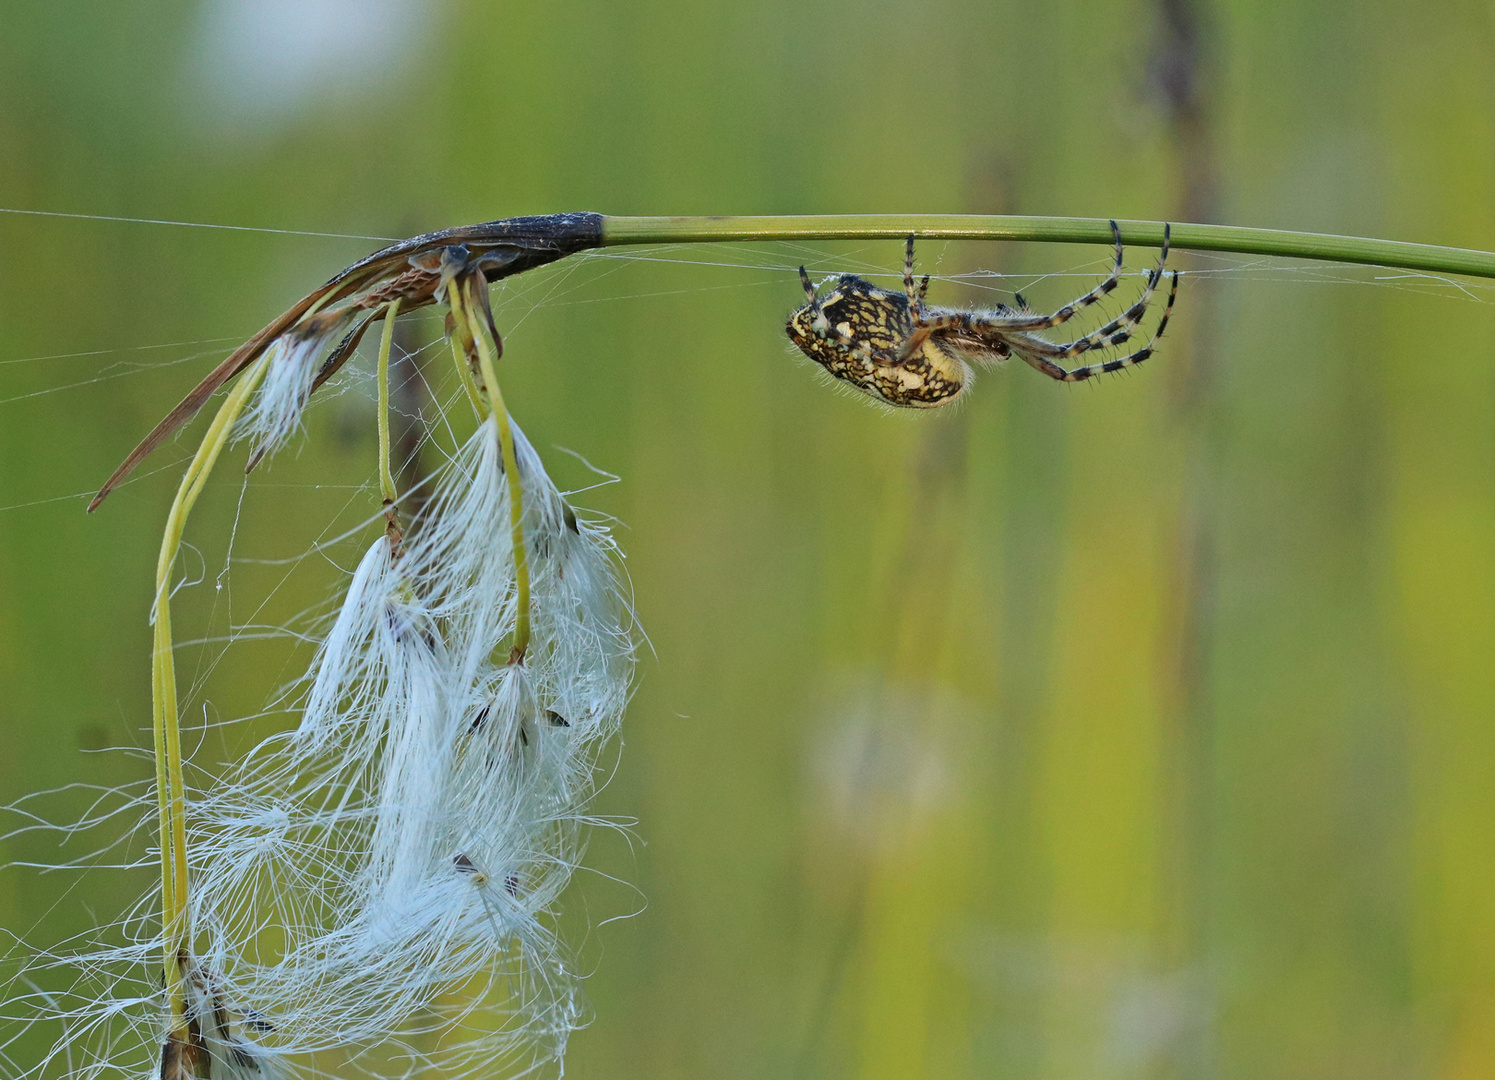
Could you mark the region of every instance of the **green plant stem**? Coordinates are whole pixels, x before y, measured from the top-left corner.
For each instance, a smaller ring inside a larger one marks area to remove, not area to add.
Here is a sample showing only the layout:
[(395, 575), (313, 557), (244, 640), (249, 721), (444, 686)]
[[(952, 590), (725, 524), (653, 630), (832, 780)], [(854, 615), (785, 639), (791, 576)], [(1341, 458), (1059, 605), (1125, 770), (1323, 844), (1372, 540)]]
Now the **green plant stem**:
[(152, 661), (155, 758), (161, 855), (164, 958), (173, 1031), (181, 1027), (185, 1013), (178, 956), (187, 943), (188, 866), (186, 846), (185, 795), (170, 608), (172, 566), (180, 547), (187, 519), (232, 431), (234, 421), (268, 366), (268, 357), (261, 357), (245, 374), (224, 401), (182, 479), (165, 526), (157, 567)]
[(381, 337), (377, 367), (378, 409), (378, 459), (381, 494), (385, 507), (393, 506), (397, 499), (397, 493), (391, 469), (389, 418), (390, 401), (389, 382), (389, 361), (392, 344), (394, 326), (401, 302), (398, 297), (388, 304)]
[[(650, 217), (604, 216), (601, 246), (783, 240), (848, 240), (922, 238), (1112, 244), (1109, 221), (1101, 218), (958, 215), (806, 215), (800, 216)], [(1495, 279), (1495, 253), (1406, 242), (1290, 231), (1189, 223), (1171, 223), (1171, 243), (1174, 248), (1300, 258), (1391, 267)], [(1117, 220), (1126, 243), (1156, 246), (1162, 242), (1162, 221)]]
[(516, 582), (516, 618), (514, 638), (508, 663), (522, 663), (527, 652), (531, 631), (529, 570), (522, 522), (523, 516), (522, 485), (509, 417), (498, 384), (493, 355), (471, 296), (464, 298), (456, 280), (447, 285), (456, 325), (466, 325), (477, 352), (485, 389), (496, 427), (508, 490), (511, 536)]
[(450, 349), (458, 376), (476, 416), (482, 416), (484, 404), (475, 382), (465, 355), (465, 343), (468, 329), (465, 320), (454, 319), (454, 324), (449, 339)]

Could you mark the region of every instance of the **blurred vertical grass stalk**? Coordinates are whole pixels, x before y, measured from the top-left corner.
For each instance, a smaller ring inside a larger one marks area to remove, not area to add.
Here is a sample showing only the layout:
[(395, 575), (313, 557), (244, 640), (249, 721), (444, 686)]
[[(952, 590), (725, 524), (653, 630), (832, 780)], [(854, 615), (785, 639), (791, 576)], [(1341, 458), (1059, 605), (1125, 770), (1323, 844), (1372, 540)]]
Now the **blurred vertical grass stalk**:
[[(1490, 470), (1495, 457), (1495, 398), (1491, 394), (1490, 318), (1419, 333), (1411, 299), (1394, 294), (1368, 314), (1370, 335), (1383, 342), (1388, 358), (1378, 373), (1384, 455), (1385, 635), (1404, 658), (1408, 736), (1396, 750), (1407, 755), (1409, 820), (1398, 823), (1410, 853), (1411, 960), (1399, 972), (1407, 994), (1433, 997), (1419, 1016), (1436, 1025), (1445, 1043), (1434, 1067), (1451, 1080), (1473, 1080), (1495, 1069), (1495, 878), (1492, 839), (1495, 820), (1495, 722), (1495, 503)], [(1384, 183), (1388, 192), (1420, 191), (1420, 198), (1389, 198), (1386, 213), (1391, 227), (1441, 235), (1492, 234), (1495, 169), (1486, 139), (1467, 137), (1470, 131), (1487, 132), (1494, 99), (1487, 79), (1491, 26), (1488, 10), (1458, 11), (1435, 41), (1411, 11), (1392, 8), (1382, 55), (1397, 61), (1373, 80), (1375, 100), (1388, 125), (1403, 136), (1386, 147)], [(1440, 78), (1430, 85), (1408, 69), (1437, 64)]]
[[(1162, 663), (1160, 775), (1160, 880), (1156, 927), (1156, 963), (1161, 979), (1174, 986), (1168, 1043), (1154, 1050), (1163, 1074), (1179, 1078), (1209, 1075), (1219, 1068), (1207, 1018), (1218, 1008), (1217, 961), (1210, 939), (1212, 916), (1208, 883), (1214, 844), (1211, 796), (1215, 776), (1211, 666), (1219, 588), (1219, 395), (1221, 353), (1218, 284), (1206, 276), (1193, 279), (1191, 319), (1172, 339), (1180, 365), (1171, 402), (1181, 461), (1170, 471), (1177, 483), (1172, 542), (1165, 556), (1168, 578), (1159, 638)], [(1157, 19), (1149, 66), (1152, 96), (1165, 122), (1174, 154), (1180, 215), (1189, 220), (1219, 220), (1223, 208), (1217, 127), (1219, 56), (1217, 17), (1203, 0), (1155, 0)]]
[(869, 818), (887, 823), (868, 846), (864, 927), (856, 978), (850, 982), (859, 1011), (856, 1075), (864, 1080), (893, 1080), (913, 1076), (968, 1076), (972, 1032), (969, 1010), (946, 976), (958, 946), (959, 913), (966, 907), (977, 879), (975, 787), (979, 770), (970, 759), (982, 743), (962, 687), (956, 629), (970, 612), (971, 545), (981, 542), (967, 527), (969, 423), (962, 418), (952, 425), (917, 432), (906, 466), (888, 477), (878, 530), (880, 573), (866, 619), (875, 627), (873, 653), (883, 658), (872, 689), (881, 693), (887, 713), (882, 721), (905, 730), (908, 746), (903, 786), (881, 796), (898, 800)]

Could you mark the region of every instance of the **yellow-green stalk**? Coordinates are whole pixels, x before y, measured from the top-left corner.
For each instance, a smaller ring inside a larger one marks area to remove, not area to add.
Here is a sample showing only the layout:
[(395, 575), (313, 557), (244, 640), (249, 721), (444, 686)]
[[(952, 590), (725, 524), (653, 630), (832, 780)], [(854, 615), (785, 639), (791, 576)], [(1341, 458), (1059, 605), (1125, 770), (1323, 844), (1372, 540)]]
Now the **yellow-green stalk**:
[[(1051, 216), (931, 214), (897, 215), (776, 215), (646, 217), (602, 216), (599, 246), (787, 240), (846, 240), (923, 238), (1106, 244), (1112, 244), (1109, 219)], [(1212, 251), (1304, 258), (1495, 278), (1495, 252), (1350, 236), (1208, 224), (1171, 223), (1171, 246), (1178, 250)], [(1163, 221), (1117, 219), (1127, 244), (1156, 246), (1162, 241)]]
[(154, 737), (162, 870), (163, 962), (167, 978), (174, 1029), (184, 1018), (184, 1001), (177, 953), (187, 940), (188, 868), (186, 846), (185, 797), (170, 610), (171, 574), (187, 520), (243, 406), (265, 372), (270, 358), (263, 355), (243, 376), (221, 405), (182, 479), (166, 522), (157, 567), (152, 664)]
[(401, 301), (397, 298), (387, 306), (381, 338), (377, 364), (379, 467), (381, 494), (386, 505), (391, 505), (396, 501), (397, 495), (391, 469), (390, 436), (388, 415), (390, 406), (389, 365), (394, 326)]
[(476, 414), (481, 417), (484, 405), (483, 399), (478, 389), (467, 361), (465, 344), (471, 329), (459, 314), (461, 310), (461, 303), (455, 292), (455, 283), (448, 283), (448, 292), (452, 296), (453, 312), (453, 330), (449, 340), (454, 363), (461, 383)]
[(389, 418), (390, 403), (389, 366), (394, 326), (402, 301), (398, 297), (386, 305), (377, 364), (378, 406), (377, 410), (379, 470), (379, 481), (383, 507), (387, 523), (387, 534), (393, 554), (398, 555), (403, 535), (400, 527), (396, 503), (398, 495), (392, 474), (391, 465)]
[(464, 297), (454, 280), (448, 285), (455, 321), (465, 326), (476, 346), (485, 391), (496, 424), (508, 490), (512, 544), (515, 565), (517, 609), (514, 640), (509, 659), (510, 663), (522, 663), (530, 640), (530, 586), (527, 554), (522, 523), (523, 513), (522, 488), (509, 418), (497, 381), (493, 352), (486, 338), (471, 297)]

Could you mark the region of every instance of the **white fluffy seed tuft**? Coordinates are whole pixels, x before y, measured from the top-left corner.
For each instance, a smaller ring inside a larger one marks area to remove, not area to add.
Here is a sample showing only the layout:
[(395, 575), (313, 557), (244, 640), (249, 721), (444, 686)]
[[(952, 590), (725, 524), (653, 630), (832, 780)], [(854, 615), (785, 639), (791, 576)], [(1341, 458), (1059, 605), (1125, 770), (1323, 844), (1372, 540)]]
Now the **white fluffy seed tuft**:
[(352, 316), (333, 317), (317, 316), (305, 326), (294, 327), (276, 338), (267, 348), (268, 364), (264, 377), (236, 428), (236, 439), (251, 441), (255, 459), (275, 453), (299, 430), (319, 364), (326, 353), (347, 332)]
[[(507, 663), (518, 611), (507, 490), (494, 425), (490, 418), (452, 460), (397, 556), (382, 536), (360, 561), (306, 680), (299, 726), (262, 742), (222, 780), (192, 794), (188, 808), (194, 955), (188, 978), (188, 1005), (212, 1057), (214, 1074), (249, 1080), (321, 1073), (405, 1076), (437, 1067), (446, 1076), (519, 1074), (560, 1059), (570, 1035), (587, 1017), (568, 956), (552, 930), (555, 905), (581, 855), (598, 751), (620, 725), (633, 667), (633, 619), (619, 582), (616, 549), (605, 528), (575, 516), (516, 426), (531, 584), (532, 639), (523, 664)], [(61, 1020), (66, 1031), (47, 1067), (89, 1048), (68, 1070), (84, 1077), (160, 1071), (121, 1049), (154, 1031), (158, 1048), (163, 994), (139, 985), (139, 972), (159, 968), (162, 941), (150, 918), (154, 893), (113, 928), (114, 942), (37, 956), (12, 986), (67, 965), (89, 974), (68, 999), (27, 993), (23, 1010)], [(155, 821), (148, 790), (126, 800), (147, 832)]]

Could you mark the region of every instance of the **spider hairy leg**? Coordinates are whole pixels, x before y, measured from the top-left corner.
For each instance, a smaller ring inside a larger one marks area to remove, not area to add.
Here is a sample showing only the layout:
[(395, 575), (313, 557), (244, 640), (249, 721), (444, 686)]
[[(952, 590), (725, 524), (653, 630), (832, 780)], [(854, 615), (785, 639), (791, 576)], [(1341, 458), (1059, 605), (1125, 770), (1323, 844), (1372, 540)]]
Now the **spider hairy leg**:
[(799, 270), (800, 279), (807, 297), (807, 306), (812, 315), (811, 326), (814, 332), (822, 337), (830, 335), (830, 326), (826, 319), (815, 287), (809, 276), (805, 267), (801, 266)]
[(1094, 350), (1118, 346), (1130, 340), (1133, 329), (1142, 319), (1162, 278), (1166, 265), (1169, 248), (1170, 226), (1165, 223), (1163, 240), (1158, 264), (1148, 276), (1144, 290), (1136, 302), (1119, 316), (1103, 326), (1068, 343), (1058, 344), (1026, 334), (1012, 336), (1011, 345), (1057, 360)]
[[(1113, 234), (1114, 246), (1114, 261), (1110, 274), (1093, 289), (1049, 315), (1021, 314), (1003, 316), (990, 322), (1000, 323), (994, 328), (1007, 331), (1035, 331), (1054, 328), (1066, 322), (1081, 311), (1109, 295), (1118, 286), (1122, 274), (1124, 250), (1119, 225), (1112, 219), (1109, 224)], [(1026, 305), (1019, 304), (1020, 309)]]
[[(1014, 334), (1029, 333), (1062, 325), (1082, 310), (1102, 299), (1117, 287), (1122, 273), (1124, 249), (1119, 227), (1113, 219), (1110, 223), (1114, 239), (1115, 255), (1111, 273), (1092, 290), (1049, 315), (1038, 315), (1012, 311), (1002, 306), (989, 313), (981, 313), (940, 309), (919, 310), (914, 317), (915, 330), (898, 351), (901, 363), (923, 348), (926, 340), (933, 337), (948, 338), (957, 349), (973, 351), (979, 359), (1003, 359), (1009, 354), (1003, 347)], [(1030, 338), (1034, 351), (1050, 356), (1056, 347), (1039, 338)], [(1119, 320), (1112, 333), (1123, 323)], [(910, 274), (906, 268), (906, 282)]]
[(1178, 291), (1179, 273), (1173, 270), (1170, 274), (1170, 290), (1166, 304), (1158, 325), (1148, 342), (1141, 348), (1126, 356), (1071, 370), (1067, 370), (1043, 356), (1029, 352), (1020, 344), (1013, 344), (1013, 352), (1033, 367), (1057, 381), (1076, 382), (1085, 380), (1101, 374), (1114, 372), (1140, 364), (1152, 355), (1168, 324)]
[(925, 300), (931, 279), (930, 275), (925, 274), (916, 287), (914, 274), (915, 262), (915, 237), (910, 233), (906, 242), (905, 261), (903, 279), (905, 293), (912, 313), (916, 323), (923, 317)]

